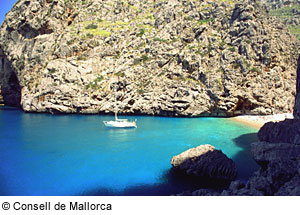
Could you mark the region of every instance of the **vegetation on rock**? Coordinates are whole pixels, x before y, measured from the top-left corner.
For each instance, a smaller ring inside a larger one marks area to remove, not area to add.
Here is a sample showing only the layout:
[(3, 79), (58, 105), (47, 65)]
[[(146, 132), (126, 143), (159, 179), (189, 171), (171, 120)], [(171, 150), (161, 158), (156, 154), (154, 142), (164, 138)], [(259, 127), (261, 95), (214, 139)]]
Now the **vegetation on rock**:
[(106, 1), (46, 0), (36, 1), (19, 0), (7, 15), (0, 31), (0, 55), (3, 60), (0, 76), (3, 97), (12, 104), (20, 104), (25, 111), (81, 113), (104, 113), (113, 112), (117, 109), (120, 113), (177, 116), (230, 116), (240, 114), (267, 114), (290, 111), (293, 107), (295, 91), (295, 69), (298, 47), (296, 38), (289, 33), (289, 29), (275, 18), (269, 16), (266, 7), (259, 2), (247, 1), (182, 1), (178, 0), (164, 1), (110, 0)]
[(283, 23), (287, 24), (289, 28), (291, 33), (297, 36), (298, 39), (300, 39), (300, 1), (296, 0), (283, 0), (275, 1), (268, 0), (264, 1), (269, 8), (270, 10), (270, 14), (273, 16), (278, 17), (281, 21), (282, 19)]

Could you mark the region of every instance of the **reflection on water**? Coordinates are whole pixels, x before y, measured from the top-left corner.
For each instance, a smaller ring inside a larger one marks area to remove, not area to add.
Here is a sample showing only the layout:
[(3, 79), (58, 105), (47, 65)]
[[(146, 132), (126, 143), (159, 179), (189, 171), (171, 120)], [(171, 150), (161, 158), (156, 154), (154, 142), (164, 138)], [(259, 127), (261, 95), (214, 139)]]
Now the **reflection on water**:
[(255, 129), (240, 125), (227, 119), (205, 118), (166, 118), (162, 117), (130, 116), (129, 120), (137, 119), (137, 128), (123, 129), (106, 128), (103, 124), (103, 120), (112, 120), (114, 116), (100, 116), (32, 114), (27, 114), (14, 109), (0, 109), (0, 195), (168, 195), (201, 186), (211, 186), (206, 181), (194, 182), (172, 173), (170, 161), (173, 156), (183, 151), (201, 144), (210, 144), (223, 151), (228, 156), (235, 160), (238, 166), (240, 179), (246, 179), (257, 167), (249, 153), (249, 143), (256, 140)]

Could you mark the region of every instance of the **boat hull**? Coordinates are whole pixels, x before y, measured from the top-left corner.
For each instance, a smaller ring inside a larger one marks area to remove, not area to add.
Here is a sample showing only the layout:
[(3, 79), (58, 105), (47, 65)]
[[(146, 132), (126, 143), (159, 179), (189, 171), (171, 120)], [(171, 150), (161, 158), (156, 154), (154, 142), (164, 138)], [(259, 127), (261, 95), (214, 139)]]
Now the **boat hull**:
[(135, 128), (137, 127), (135, 122), (123, 122), (109, 121), (105, 121), (103, 122), (106, 127), (113, 128)]

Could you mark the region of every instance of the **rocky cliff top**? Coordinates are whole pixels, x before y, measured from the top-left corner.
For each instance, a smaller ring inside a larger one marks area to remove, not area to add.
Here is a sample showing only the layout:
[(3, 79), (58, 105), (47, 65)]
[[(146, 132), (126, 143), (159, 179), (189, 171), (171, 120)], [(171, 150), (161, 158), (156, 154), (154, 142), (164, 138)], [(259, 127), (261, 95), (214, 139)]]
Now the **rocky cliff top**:
[(230, 116), (240, 114), (267, 114), (290, 111), (293, 107), (295, 92), (295, 68), (298, 49), (295, 37), (289, 33), (287, 28), (276, 19), (269, 16), (264, 5), (253, 1), (202, 1), (172, 0), (168, 1), (106, 0), (43, 0), (37, 1), (19, 0), (8, 14), (0, 29), (0, 79), (1, 93), (6, 104), (19, 105), (26, 111), (80, 113), (107, 113), (117, 111), (128, 114), (143, 114), (176, 116), (225, 115)]

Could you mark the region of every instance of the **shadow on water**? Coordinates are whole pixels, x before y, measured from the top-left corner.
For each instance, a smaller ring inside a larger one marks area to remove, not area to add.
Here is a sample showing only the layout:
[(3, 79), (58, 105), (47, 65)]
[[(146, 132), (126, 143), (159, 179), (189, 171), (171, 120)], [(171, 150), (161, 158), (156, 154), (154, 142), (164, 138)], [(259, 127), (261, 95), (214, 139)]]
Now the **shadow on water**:
[[(190, 176), (170, 168), (170, 169), (163, 173), (159, 181), (162, 181), (162, 183), (150, 185), (145, 185), (145, 184), (133, 186), (123, 189), (125, 190), (118, 191), (101, 187), (78, 194), (78, 195), (93, 196), (163, 196), (181, 193), (183, 192), (189, 195), (189, 191), (194, 191), (201, 188), (220, 190), (226, 189), (230, 183), (230, 182), (222, 180), (214, 180), (206, 178), (202, 178)], [(236, 145), (242, 149), (239, 153), (232, 157), (237, 167), (238, 173), (238, 179), (245, 181), (256, 171), (259, 167), (252, 158), (250, 151), (251, 147), (251, 143), (257, 141), (257, 133), (247, 133), (233, 139), (233, 141)]]
[(252, 158), (250, 150), (251, 150), (251, 143), (256, 142), (258, 141), (257, 134), (258, 133), (247, 133), (249, 134), (244, 134), (239, 136), (239, 137), (233, 139), (233, 141), (236, 145), (242, 149), (240, 152), (233, 157), (232, 158), (234, 161), (237, 167), (238, 173), (238, 178), (243, 181), (245, 181), (252, 175), (254, 171), (258, 170), (259, 166)]
[(0, 106), (0, 110), (10, 111), (14, 111), (19, 110), (15, 107), (9, 106)]
[(5, 178), (1, 173), (0, 175), (0, 196), (9, 196), (9, 191), (6, 190), (7, 185), (3, 179), (4, 178)]
[(161, 180), (164, 181), (163, 183), (150, 185), (139, 185), (128, 187), (121, 191), (116, 191), (105, 188), (100, 187), (77, 195), (94, 196), (164, 196), (181, 193), (185, 190), (185, 192), (192, 191), (202, 188), (210, 188), (221, 189), (227, 187), (229, 183), (222, 180), (215, 180), (203, 178), (188, 176), (175, 170), (171, 169), (162, 174)]

